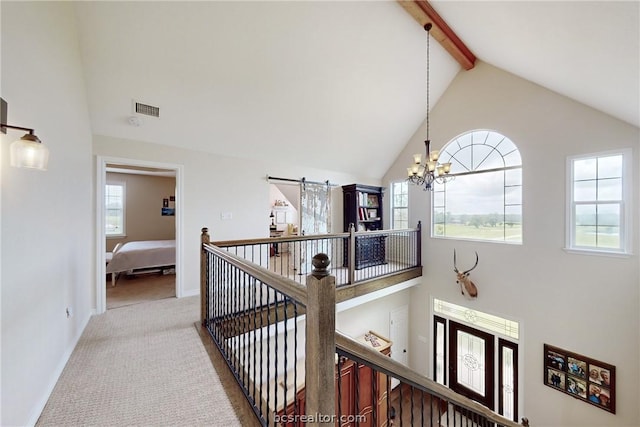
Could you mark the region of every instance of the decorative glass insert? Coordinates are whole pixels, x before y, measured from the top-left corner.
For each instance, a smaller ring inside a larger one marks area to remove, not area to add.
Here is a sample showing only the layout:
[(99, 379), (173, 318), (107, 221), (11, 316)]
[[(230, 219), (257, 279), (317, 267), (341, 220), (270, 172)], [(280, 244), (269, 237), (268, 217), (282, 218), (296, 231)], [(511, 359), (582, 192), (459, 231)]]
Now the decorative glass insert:
[(446, 383), (446, 324), (444, 319), (436, 317), (434, 327), (434, 340), (435, 346), (434, 350), (435, 354), (434, 371), (435, 381), (441, 384), (445, 385)]
[(516, 374), (517, 376), (516, 366), (517, 362), (515, 348), (505, 346), (501, 344), (499, 348), (500, 354), (500, 382), (501, 386), (500, 407), (501, 415), (512, 420), (516, 419)]
[(485, 340), (462, 331), (458, 331), (457, 336), (457, 352), (458, 356), (457, 367), (457, 382), (467, 388), (484, 397), (487, 391), (485, 386)]
[(439, 313), (455, 320), (461, 321), (467, 324), (471, 324), (475, 327), (480, 328), (515, 339), (519, 339), (519, 324), (518, 322), (461, 306), (437, 299), (434, 299), (433, 305), (434, 313)]
[(452, 163), (450, 175), (455, 176), (455, 180), (442, 184), (435, 183), (432, 201), (432, 237), (437, 237), (522, 243), (522, 163), (520, 154), (515, 144), (507, 137), (497, 132), (486, 130), (476, 130), (464, 134), (452, 140), (441, 150), (439, 161)]

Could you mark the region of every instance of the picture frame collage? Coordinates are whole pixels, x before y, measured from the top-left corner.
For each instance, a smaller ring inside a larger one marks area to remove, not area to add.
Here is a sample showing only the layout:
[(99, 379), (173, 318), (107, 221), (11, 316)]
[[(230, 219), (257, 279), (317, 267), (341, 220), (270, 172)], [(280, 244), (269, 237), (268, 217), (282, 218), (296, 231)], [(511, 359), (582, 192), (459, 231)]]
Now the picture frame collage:
[(615, 414), (615, 366), (572, 352), (553, 346), (544, 344), (544, 384), (561, 392)]

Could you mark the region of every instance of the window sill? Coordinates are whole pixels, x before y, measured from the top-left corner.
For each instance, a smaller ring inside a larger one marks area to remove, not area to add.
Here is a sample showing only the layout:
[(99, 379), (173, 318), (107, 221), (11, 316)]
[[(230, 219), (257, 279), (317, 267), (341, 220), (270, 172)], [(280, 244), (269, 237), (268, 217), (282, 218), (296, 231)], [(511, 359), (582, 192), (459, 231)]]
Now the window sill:
[(125, 238), (128, 236), (125, 234), (113, 234), (109, 235), (106, 235), (106, 238), (109, 239), (118, 239)]
[(627, 252), (616, 252), (599, 250), (587, 249), (563, 248), (564, 251), (570, 254), (582, 255), (595, 256), (600, 256), (618, 258), (628, 258), (633, 256), (633, 253)]

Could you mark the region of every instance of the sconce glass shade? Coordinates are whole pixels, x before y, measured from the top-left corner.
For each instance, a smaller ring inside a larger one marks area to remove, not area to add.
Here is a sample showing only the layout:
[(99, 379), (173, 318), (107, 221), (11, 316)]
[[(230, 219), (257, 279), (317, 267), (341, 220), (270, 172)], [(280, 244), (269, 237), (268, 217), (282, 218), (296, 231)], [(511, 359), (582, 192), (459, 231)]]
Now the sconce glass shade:
[(41, 143), (38, 137), (32, 134), (25, 134), (22, 138), (12, 143), (10, 147), (10, 160), (11, 166), (24, 168), (28, 168), (46, 171), (48, 165), (49, 151), (47, 147)]

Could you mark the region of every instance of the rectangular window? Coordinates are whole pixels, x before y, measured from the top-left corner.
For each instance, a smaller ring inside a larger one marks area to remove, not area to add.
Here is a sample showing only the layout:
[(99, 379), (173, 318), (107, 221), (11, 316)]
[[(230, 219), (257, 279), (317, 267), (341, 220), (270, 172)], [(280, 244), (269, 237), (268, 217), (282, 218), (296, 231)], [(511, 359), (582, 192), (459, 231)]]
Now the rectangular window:
[(580, 250), (596, 252), (630, 253), (630, 214), (631, 150), (625, 150), (568, 158), (568, 202), (567, 248), (571, 250)]
[(400, 182), (395, 182), (391, 184), (391, 221), (393, 229), (405, 229), (409, 228), (408, 217), (408, 184), (405, 180)]
[(107, 237), (118, 237), (125, 236), (125, 187), (124, 183), (110, 183), (105, 185), (105, 232)]

